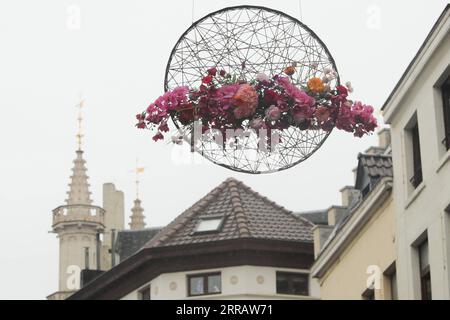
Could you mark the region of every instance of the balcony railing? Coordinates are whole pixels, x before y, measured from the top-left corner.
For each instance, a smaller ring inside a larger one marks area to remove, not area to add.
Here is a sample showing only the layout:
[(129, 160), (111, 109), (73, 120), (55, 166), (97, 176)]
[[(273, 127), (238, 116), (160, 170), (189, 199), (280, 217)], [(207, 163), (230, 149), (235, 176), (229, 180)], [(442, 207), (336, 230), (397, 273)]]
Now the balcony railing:
[(104, 218), (105, 210), (99, 206), (89, 205), (64, 205), (58, 207), (53, 210), (53, 225), (63, 222), (68, 222), (75, 221), (84, 222), (99, 223), (104, 225)]

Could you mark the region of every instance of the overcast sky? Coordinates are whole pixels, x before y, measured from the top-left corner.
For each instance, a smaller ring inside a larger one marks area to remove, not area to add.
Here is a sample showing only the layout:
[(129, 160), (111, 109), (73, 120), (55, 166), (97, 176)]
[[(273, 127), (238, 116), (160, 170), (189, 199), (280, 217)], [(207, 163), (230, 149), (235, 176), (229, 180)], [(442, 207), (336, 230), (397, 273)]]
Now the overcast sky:
[[(149, 226), (163, 226), (229, 176), (236, 177), (264, 195), (293, 211), (321, 209), (340, 202), (339, 188), (352, 183), (357, 154), (377, 142), (376, 135), (360, 139), (335, 130), (320, 150), (304, 163), (283, 172), (266, 175), (252, 175), (238, 174), (218, 166), (201, 163), (175, 163), (170, 145), (152, 142), (150, 132), (135, 130), (134, 115), (162, 93), (165, 68), (172, 47), (191, 22), (211, 12), (227, 6), (245, 4), (262, 5), (283, 11), (295, 17), (300, 18), (299, 0), (255, 1), (218, 1), (196, 0), (192, 11), (192, 0), (68, 1), (64, 0), (44, 1), (2, 0), (0, 4), (0, 137), (1, 144), (0, 187), (0, 299), (42, 299), (57, 290), (58, 270), (58, 242), (56, 235), (48, 233), (51, 228), (51, 210), (64, 203), (76, 147), (75, 141), (77, 105), (81, 91), (85, 100), (85, 134), (84, 147), (94, 204), (102, 205), (102, 183), (112, 182), (125, 193), (127, 219), (134, 197), (133, 170), (136, 156), (148, 170), (142, 178), (141, 197)], [(446, 4), (445, 0), (396, 1), (380, 0), (302, 0), (302, 19), (325, 43), (334, 57), (342, 80), (351, 80), (355, 88), (353, 96), (379, 109), (413, 57)], [(80, 13), (79, 29), (69, 19), (78, 9)]]

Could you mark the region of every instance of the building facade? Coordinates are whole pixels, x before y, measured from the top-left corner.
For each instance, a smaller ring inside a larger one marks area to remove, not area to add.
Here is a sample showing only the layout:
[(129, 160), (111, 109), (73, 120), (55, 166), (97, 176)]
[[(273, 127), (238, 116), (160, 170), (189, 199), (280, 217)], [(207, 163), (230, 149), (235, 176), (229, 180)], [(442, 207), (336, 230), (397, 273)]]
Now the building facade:
[(358, 165), (355, 171), (355, 185), (345, 187), (341, 190), (343, 201), (340, 207), (335, 206), (328, 209), (322, 220), (317, 222), (314, 228), (315, 262), (311, 271), (312, 276), (318, 279), (321, 299), (328, 300), (334, 300), (347, 299), (352, 300), (369, 299), (380, 300), (397, 298), (395, 263), (396, 259), (395, 244), (395, 217), (392, 188), (393, 184), (392, 167), (392, 159), (390, 155), (389, 136), (389, 130), (384, 129), (379, 132), (380, 146), (371, 148), (358, 156)]
[(391, 125), (394, 183), (394, 202), (396, 218), (396, 235), (398, 294), (400, 299), (450, 299), (450, 268), (449, 264), (450, 254), (450, 173), (450, 5), (443, 12), (383, 107), (385, 122)]
[(98, 277), (74, 294), (68, 299), (138, 299), (142, 300), (175, 299), (310, 299), (319, 297), (318, 288), (310, 278), (310, 268), (314, 260), (313, 249), (312, 223), (267, 199), (235, 179), (230, 178), (214, 189), (155, 235), (139, 250), (108, 271)]

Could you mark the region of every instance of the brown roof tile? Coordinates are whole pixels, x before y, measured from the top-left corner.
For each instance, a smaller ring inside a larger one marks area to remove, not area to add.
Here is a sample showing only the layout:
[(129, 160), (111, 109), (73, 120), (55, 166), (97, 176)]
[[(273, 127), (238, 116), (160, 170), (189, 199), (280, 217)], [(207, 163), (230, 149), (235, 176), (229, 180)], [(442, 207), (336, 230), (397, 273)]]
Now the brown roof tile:
[[(304, 218), (296, 216), (290, 211), (269, 200), (234, 178), (229, 178), (188, 209), (181, 214), (147, 243), (145, 247), (152, 247), (169, 246), (243, 238), (251, 238), (305, 242), (312, 242), (312, 230), (313, 224)], [(210, 216), (225, 216), (222, 227), (219, 231), (207, 233), (195, 233), (196, 225), (201, 218)]]

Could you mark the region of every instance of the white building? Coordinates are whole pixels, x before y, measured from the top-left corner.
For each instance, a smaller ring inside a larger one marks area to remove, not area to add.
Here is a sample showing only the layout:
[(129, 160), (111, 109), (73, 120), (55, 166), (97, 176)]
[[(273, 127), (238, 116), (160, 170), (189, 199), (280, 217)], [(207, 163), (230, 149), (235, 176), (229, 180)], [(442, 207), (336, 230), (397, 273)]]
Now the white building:
[(394, 200), (396, 215), (397, 270), (399, 299), (450, 299), (450, 152), (450, 4), (445, 9), (393, 91), (383, 107), (385, 122), (391, 125), (393, 166), (394, 176)]
[(159, 232), (137, 252), (94, 280), (73, 295), (68, 299), (139, 299), (143, 300), (176, 299), (310, 299), (318, 296), (317, 286), (310, 279), (309, 270), (314, 258), (312, 229), (313, 224), (307, 220), (296, 215), (255, 192), (241, 182), (230, 178), (214, 189)]
[(68, 195), (65, 205), (60, 206), (53, 210), (52, 230), (58, 235), (59, 243), (59, 273), (58, 290), (46, 298), (53, 300), (59, 300), (64, 299), (80, 288), (80, 276), (83, 270), (108, 270), (111, 266), (111, 235), (114, 230), (122, 230), (124, 226), (124, 196), (121, 191), (117, 191), (112, 183), (103, 184), (103, 207), (92, 205), (91, 194), (89, 190), (86, 162), (83, 157), (83, 151), (78, 148), (70, 179)]

